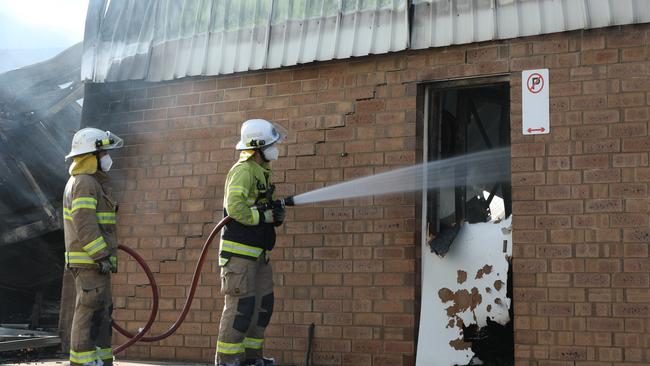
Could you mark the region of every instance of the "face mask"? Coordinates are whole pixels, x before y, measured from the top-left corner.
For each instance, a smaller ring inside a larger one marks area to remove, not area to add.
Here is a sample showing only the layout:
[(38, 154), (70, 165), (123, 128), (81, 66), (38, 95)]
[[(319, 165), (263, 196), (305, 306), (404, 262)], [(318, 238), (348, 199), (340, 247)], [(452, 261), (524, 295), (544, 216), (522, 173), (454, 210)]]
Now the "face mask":
[(113, 161), (112, 160), (110, 156), (110, 155), (107, 154), (100, 158), (100, 166), (102, 171), (107, 172), (111, 169)]
[(268, 147), (262, 151), (264, 158), (268, 161), (270, 161), (277, 160), (279, 156), (279, 151), (276, 145), (270, 145), (272, 146)]

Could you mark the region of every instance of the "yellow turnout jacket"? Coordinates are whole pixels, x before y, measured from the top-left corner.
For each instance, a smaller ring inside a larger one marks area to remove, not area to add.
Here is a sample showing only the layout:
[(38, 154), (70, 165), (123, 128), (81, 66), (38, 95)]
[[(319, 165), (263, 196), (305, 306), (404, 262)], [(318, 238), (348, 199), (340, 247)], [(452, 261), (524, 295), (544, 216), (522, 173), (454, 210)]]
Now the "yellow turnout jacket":
[(70, 177), (65, 188), (63, 199), (64, 233), (65, 237), (65, 261), (67, 266), (81, 268), (96, 267), (99, 260), (109, 257), (112, 263), (116, 264), (117, 239), (116, 234), (116, 215), (117, 203), (106, 191), (103, 186), (109, 179), (105, 172), (97, 171), (97, 157), (91, 154), (75, 157), (70, 169)]

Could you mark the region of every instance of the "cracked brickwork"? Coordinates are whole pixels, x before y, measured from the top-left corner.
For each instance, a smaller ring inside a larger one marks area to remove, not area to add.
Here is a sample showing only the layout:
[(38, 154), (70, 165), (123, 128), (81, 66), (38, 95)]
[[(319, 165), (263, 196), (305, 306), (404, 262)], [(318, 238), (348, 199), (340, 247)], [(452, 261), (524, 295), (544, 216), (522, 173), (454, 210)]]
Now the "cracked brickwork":
[[(650, 84), (650, 26), (642, 25), (573, 32), (309, 64), (297, 67), (216, 77), (189, 78), (163, 83), (126, 82), (87, 86), (82, 124), (108, 129), (122, 136), (127, 146), (115, 155), (115, 185), (120, 200), (119, 227), (121, 242), (139, 251), (156, 273), (161, 295), (160, 316), (152, 332), (163, 332), (181, 309), (197, 256), (211, 228), (220, 218), (225, 175), (237, 157), (233, 148), (242, 120), (264, 117), (284, 125), (290, 132), (274, 171), (279, 196), (304, 192), (337, 182), (416, 163), (419, 159), (417, 128), (423, 117), (416, 112), (418, 83), (497, 74), (510, 75), (512, 132), (515, 349), (517, 364), (542, 366), (636, 364), (650, 364), (650, 277), (648, 198), (649, 166), (648, 107)], [(267, 333), (267, 353), (287, 363), (303, 363), (309, 323), (315, 322), (314, 365), (413, 365), (418, 314), (419, 252), (416, 195), (399, 194), (289, 209), (272, 255), (276, 276), (277, 309)], [(208, 361), (212, 359), (222, 305), (216, 263), (217, 250), (211, 251), (192, 310), (177, 334), (161, 342), (134, 346), (127, 351), (128, 357)], [(550, 68), (551, 134), (525, 137), (521, 133), (521, 69)], [(120, 273), (114, 276), (115, 318), (132, 330), (144, 324), (151, 301), (144, 276), (131, 261), (121, 258)]]

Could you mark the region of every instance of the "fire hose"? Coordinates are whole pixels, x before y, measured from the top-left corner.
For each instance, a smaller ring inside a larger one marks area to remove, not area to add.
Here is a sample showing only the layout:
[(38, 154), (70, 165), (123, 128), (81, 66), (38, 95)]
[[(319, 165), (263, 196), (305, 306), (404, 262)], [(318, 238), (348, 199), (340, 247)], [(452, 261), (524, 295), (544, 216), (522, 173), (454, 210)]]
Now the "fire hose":
[[(204, 244), (196, 265), (192, 279), (190, 290), (185, 303), (176, 321), (163, 334), (152, 336), (145, 336), (153, 324), (157, 315), (159, 303), (159, 298), (157, 285), (154, 276), (149, 267), (141, 256), (131, 248), (123, 245), (118, 245), (118, 249), (124, 251), (136, 260), (139, 265), (144, 271), (150, 284), (152, 293), (152, 307), (149, 318), (145, 326), (140, 329), (137, 334), (130, 332), (113, 321), (112, 327), (120, 333), (130, 339), (113, 350), (114, 354), (120, 353), (130, 346), (139, 341), (148, 342), (152, 342), (159, 341), (168, 337), (174, 333), (180, 326), (183, 322), (189, 311), (195, 294), (202, 268), (211, 243), (224, 226), (233, 219), (227, 215), (214, 227)], [(294, 206), (293, 197), (287, 197), (273, 202), (270, 206), (276, 205), (287, 206)]]
[(188, 296), (180, 314), (174, 323), (162, 334), (154, 336), (145, 336), (155, 320), (158, 309), (158, 296), (157, 285), (153, 274), (143, 258), (132, 249), (119, 244), (118, 249), (122, 250), (132, 256), (144, 271), (148, 279), (151, 286), (152, 296), (152, 307), (148, 321), (140, 330), (137, 334), (132, 333), (126, 330), (116, 323), (112, 323), (113, 328), (123, 335), (131, 339), (112, 350), (116, 355), (138, 341), (149, 342), (159, 341), (168, 337), (174, 333), (183, 322), (189, 311), (194, 297), (203, 265), (210, 246), (214, 238), (226, 224), (233, 219), (228, 216), (226, 216), (215, 226), (205, 242), (195, 268)]

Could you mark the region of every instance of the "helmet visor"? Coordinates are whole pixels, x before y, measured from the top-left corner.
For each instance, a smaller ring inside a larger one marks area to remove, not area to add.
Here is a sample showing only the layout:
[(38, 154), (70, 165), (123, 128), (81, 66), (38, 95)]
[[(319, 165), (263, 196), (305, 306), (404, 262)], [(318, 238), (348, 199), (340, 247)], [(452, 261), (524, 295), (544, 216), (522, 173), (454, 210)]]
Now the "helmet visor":
[(272, 143), (281, 143), (287, 140), (288, 132), (283, 126), (277, 123), (270, 123), (273, 127), (273, 134), (278, 138), (274, 138), (274, 142)]
[(118, 136), (114, 134), (109, 131), (106, 131), (106, 136), (101, 139), (96, 140), (96, 146), (97, 150), (106, 150), (117, 149), (123, 147), (123, 140)]

